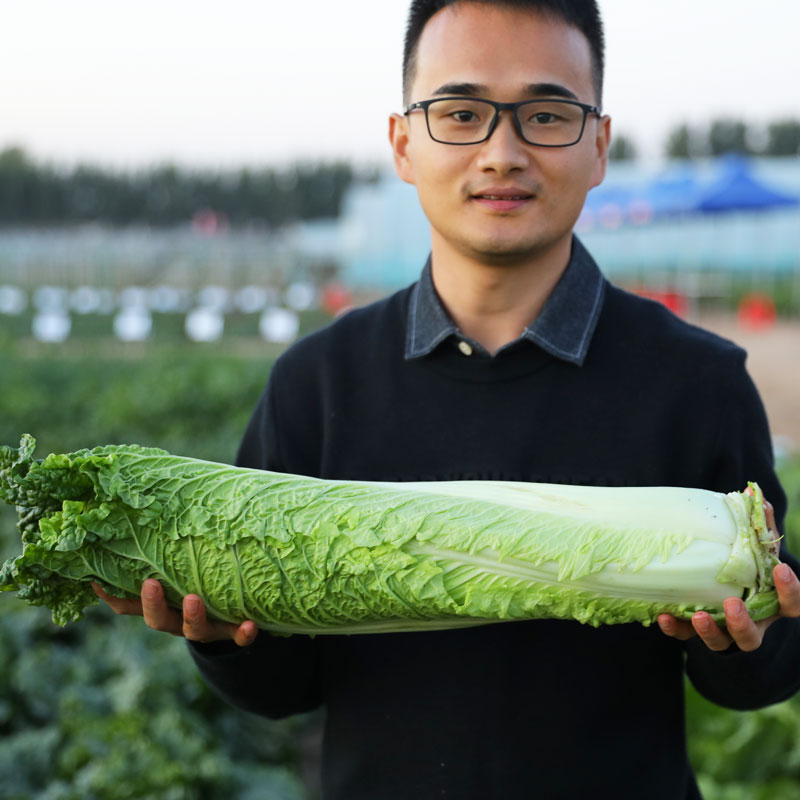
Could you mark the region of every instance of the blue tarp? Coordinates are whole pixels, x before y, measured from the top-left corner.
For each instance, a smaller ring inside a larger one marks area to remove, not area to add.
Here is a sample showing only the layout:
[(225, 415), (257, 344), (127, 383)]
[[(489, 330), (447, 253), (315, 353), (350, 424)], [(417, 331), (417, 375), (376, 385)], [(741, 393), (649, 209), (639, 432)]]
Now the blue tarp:
[(800, 204), (800, 198), (781, 193), (758, 181), (753, 175), (749, 162), (741, 157), (730, 156), (721, 160), (719, 175), (701, 193), (696, 204), (696, 211), (713, 213), (734, 210), (758, 210), (792, 206)]
[(641, 200), (651, 208), (654, 216), (661, 216), (686, 213), (694, 210), (700, 191), (700, 184), (696, 171), (686, 167), (679, 167), (660, 174), (645, 184), (641, 192)]
[(665, 217), (729, 211), (749, 211), (793, 206), (800, 204), (800, 198), (782, 193), (768, 186), (753, 175), (750, 162), (743, 157), (729, 156), (716, 161), (710, 176), (691, 164), (673, 167), (645, 181), (621, 184), (602, 184), (590, 192), (585, 207), (584, 222), (611, 220), (616, 223), (627, 220), (642, 222)]

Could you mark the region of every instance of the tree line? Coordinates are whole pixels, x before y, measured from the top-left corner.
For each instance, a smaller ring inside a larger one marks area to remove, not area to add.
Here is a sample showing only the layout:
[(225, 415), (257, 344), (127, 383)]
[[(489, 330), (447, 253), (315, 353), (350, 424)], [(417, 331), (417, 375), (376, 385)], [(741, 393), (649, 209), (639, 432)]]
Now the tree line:
[[(233, 226), (258, 225), (277, 227), (295, 221), (338, 217), (346, 191), (354, 181), (377, 179), (378, 168), (357, 168), (346, 162), (318, 163), (297, 163), (282, 167), (247, 168), (224, 170), (196, 170), (169, 164), (131, 171), (119, 171), (83, 164), (67, 169), (36, 161), (21, 147), (11, 147), (0, 151), (0, 225), (31, 224), (45, 225), (96, 222), (113, 225), (171, 226), (192, 220), (200, 212), (210, 210)], [(718, 156), (731, 153), (762, 156), (800, 156), (800, 119), (777, 120), (759, 128), (737, 118), (715, 119), (703, 127), (680, 123), (669, 132), (664, 147), (665, 157), (686, 159)], [(634, 160), (639, 153), (635, 141), (624, 135), (614, 135), (610, 155), (613, 160)]]
[[(664, 145), (664, 155), (669, 158), (688, 159), (719, 156), (733, 153), (742, 155), (776, 157), (800, 156), (800, 119), (775, 120), (763, 127), (756, 127), (741, 119), (721, 118), (702, 126), (695, 126), (684, 123), (677, 125), (669, 132)], [(613, 138), (610, 156), (617, 160), (633, 160), (638, 156), (637, 144), (630, 138), (622, 134)]]
[(199, 212), (210, 211), (233, 226), (260, 225), (275, 227), (300, 220), (338, 217), (346, 190), (356, 180), (374, 180), (374, 171), (357, 169), (345, 162), (319, 163), (298, 163), (283, 167), (245, 168), (223, 171), (186, 169), (170, 164), (132, 171), (116, 171), (86, 164), (66, 169), (34, 161), (20, 146), (0, 150), (0, 225), (29, 224), (67, 224), (97, 222), (113, 225), (132, 225), (172, 226), (192, 220)]

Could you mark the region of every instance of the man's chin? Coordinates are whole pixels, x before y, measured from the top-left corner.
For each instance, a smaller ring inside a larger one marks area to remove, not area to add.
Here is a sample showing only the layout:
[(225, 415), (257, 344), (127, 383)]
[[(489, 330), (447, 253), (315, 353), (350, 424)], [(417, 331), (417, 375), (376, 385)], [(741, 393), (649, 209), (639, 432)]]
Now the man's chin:
[(473, 259), (490, 266), (505, 267), (514, 267), (527, 264), (552, 252), (557, 243), (553, 241), (531, 242), (526, 243), (493, 241), (484, 243), (480, 246), (475, 247), (471, 255)]

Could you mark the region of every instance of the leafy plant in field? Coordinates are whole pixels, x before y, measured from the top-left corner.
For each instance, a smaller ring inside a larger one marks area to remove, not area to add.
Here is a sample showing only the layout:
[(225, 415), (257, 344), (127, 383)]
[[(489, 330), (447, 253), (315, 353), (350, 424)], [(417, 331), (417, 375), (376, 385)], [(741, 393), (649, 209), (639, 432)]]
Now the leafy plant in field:
[[(278, 725), (234, 712), (211, 695), (199, 679), (180, 639), (154, 635), (138, 619), (111, 619), (109, 613), (92, 612), (88, 625), (64, 633), (37, 614), (32, 615), (3, 602), (0, 606), (0, 646), (4, 655), (0, 673), (0, 736), (0, 796), (7, 798), (41, 798), (65, 800), (119, 800), (147, 797), (170, 799), (267, 796), (282, 800), (300, 800), (304, 795), (296, 775), (297, 749), (292, 736), (304, 726), (302, 721)], [(253, 787), (260, 787), (266, 794), (252, 795)]]
[(271, 362), (204, 353), (190, 347), (159, 350), (146, 358), (114, 357), (100, 353), (82, 357), (50, 355), (34, 359), (15, 357), (12, 351), (0, 352), (3, 362), (3, 390), (0, 394), (0, 441), (15, 441), (27, 429), (41, 431), (39, 438), (41, 451), (64, 451), (106, 443), (132, 443), (163, 446), (194, 457), (230, 461), (234, 457), (235, 449), (253, 407), (266, 381)]

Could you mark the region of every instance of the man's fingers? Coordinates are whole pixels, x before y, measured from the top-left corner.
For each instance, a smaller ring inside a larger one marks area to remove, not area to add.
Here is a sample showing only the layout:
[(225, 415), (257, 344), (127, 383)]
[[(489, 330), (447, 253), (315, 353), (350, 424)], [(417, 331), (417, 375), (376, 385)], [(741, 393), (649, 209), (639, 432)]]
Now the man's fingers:
[(116, 598), (107, 594), (98, 584), (92, 583), (95, 592), (103, 600), (118, 614), (143, 616), (147, 625), (156, 630), (187, 638), (193, 641), (206, 642), (231, 639), (239, 646), (246, 646), (253, 643), (258, 634), (258, 629), (255, 623), (249, 620), (239, 625), (208, 620), (204, 604), (202, 598), (195, 594), (185, 596), (183, 603), (183, 613), (168, 607), (162, 585), (156, 579), (148, 579), (143, 583), (141, 598), (131, 599)]
[(215, 621), (209, 621), (203, 601), (198, 595), (187, 595), (183, 602), (183, 635), (188, 639), (193, 641), (206, 642), (216, 641), (224, 639), (232, 639), (238, 646), (247, 646), (255, 640), (258, 632), (257, 626), (251, 621), (246, 621), (240, 625)]
[(202, 600), (198, 595), (191, 594), (184, 597), (183, 602), (183, 621), (182, 632), (185, 638), (190, 640), (203, 642), (210, 640), (210, 626), (208, 621), (204, 604)]
[(122, 615), (142, 615), (142, 606), (140, 598), (127, 599), (125, 598), (118, 598), (108, 594), (95, 582), (91, 583), (93, 589), (99, 598), (109, 605), (115, 613)]
[(764, 503), (765, 517), (768, 529), (772, 532), (777, 539), (779, 535), (778, 533), (775, 519), (774, 508), (771, 503), (765, 500)]
[(727, 631), (730, 637), (742, 651), (751, 651), (757, 649), (761, 644), (764, 632), (764, 626), (760, 626), (751, 619), (743, 601), (739, 598), (731, 597), (724, 602)]
[(697, 634), (709, 648), (714, 651), (722, 651), (728, 649), (732, 642), (731, 636), (720, 628), (713, 619), (707, 612), (697, 612), (692, 616), (691, 623)]
[(662, 614), (657, 617), (657, 622), (662, 632), (669, 636), (676, 638), (683, 641), (694, 637), (696, 633), (691, 623), (685, 620), (680, 620), (669, 614)]
[(141, 599), (143, 614), (146, 624), (153, 629), (181, 636), (181, 615), (176, 611), (168, 607), (162, 587), (159, 582), (153, 579), (144, 580), (142, 588)]
[(800, 581), (788, 564), (782, 563), (775, 566), (773, 573), (773, 577), (779, 600), (781, 616), (792, 617), (800, 617)]
[(253, 621), (248, 620), (237, 627), (232, 625), (235, 629), (233, 636), (234, 642), (240, 646), (247, 646), (253, 643), (258, 634), (258, 629), (256, 625)]
[(732, 597), (725, 601), (726, 623), (726, 630), (721, 629), (707, 612), (697, 612), (692, 616), (691, 621), (679, 620), (667, 614), (660, 615), (657, 620), (660, 628), (666, 634), (683, 641), (698, 635), (709, 649), (719, 652), (728, 649), (734, 641), (741, 650), (753, 650), (760, 646), (763, 636), (763, 629), (753, 622), (740, 599)]
[[(734, 642), (740, 650), (748, 652), (755, 650), (761, 646), (766, 629), (779, 616), (800, 618), (800, 580), (788, 564), (777, 564), (772, 572), (780, 606), (780, 614), (758, 622), (753, 621), (744, 602), (739, 597), (729, 597), (724, 602), (725, 628), (720, 628), (709, 613), (703, 611), (695, 613), (689, 622), (679, 620), (667, 614), (660, 615), (657, 620), (660, 628), (666, 634), (685, 641), (695, 635), (699, 636), (709, 649), (719, 652), (728, 649)], [(774, 525), (774, 513), (769, 506), (767, 512), (771, 526)]]

